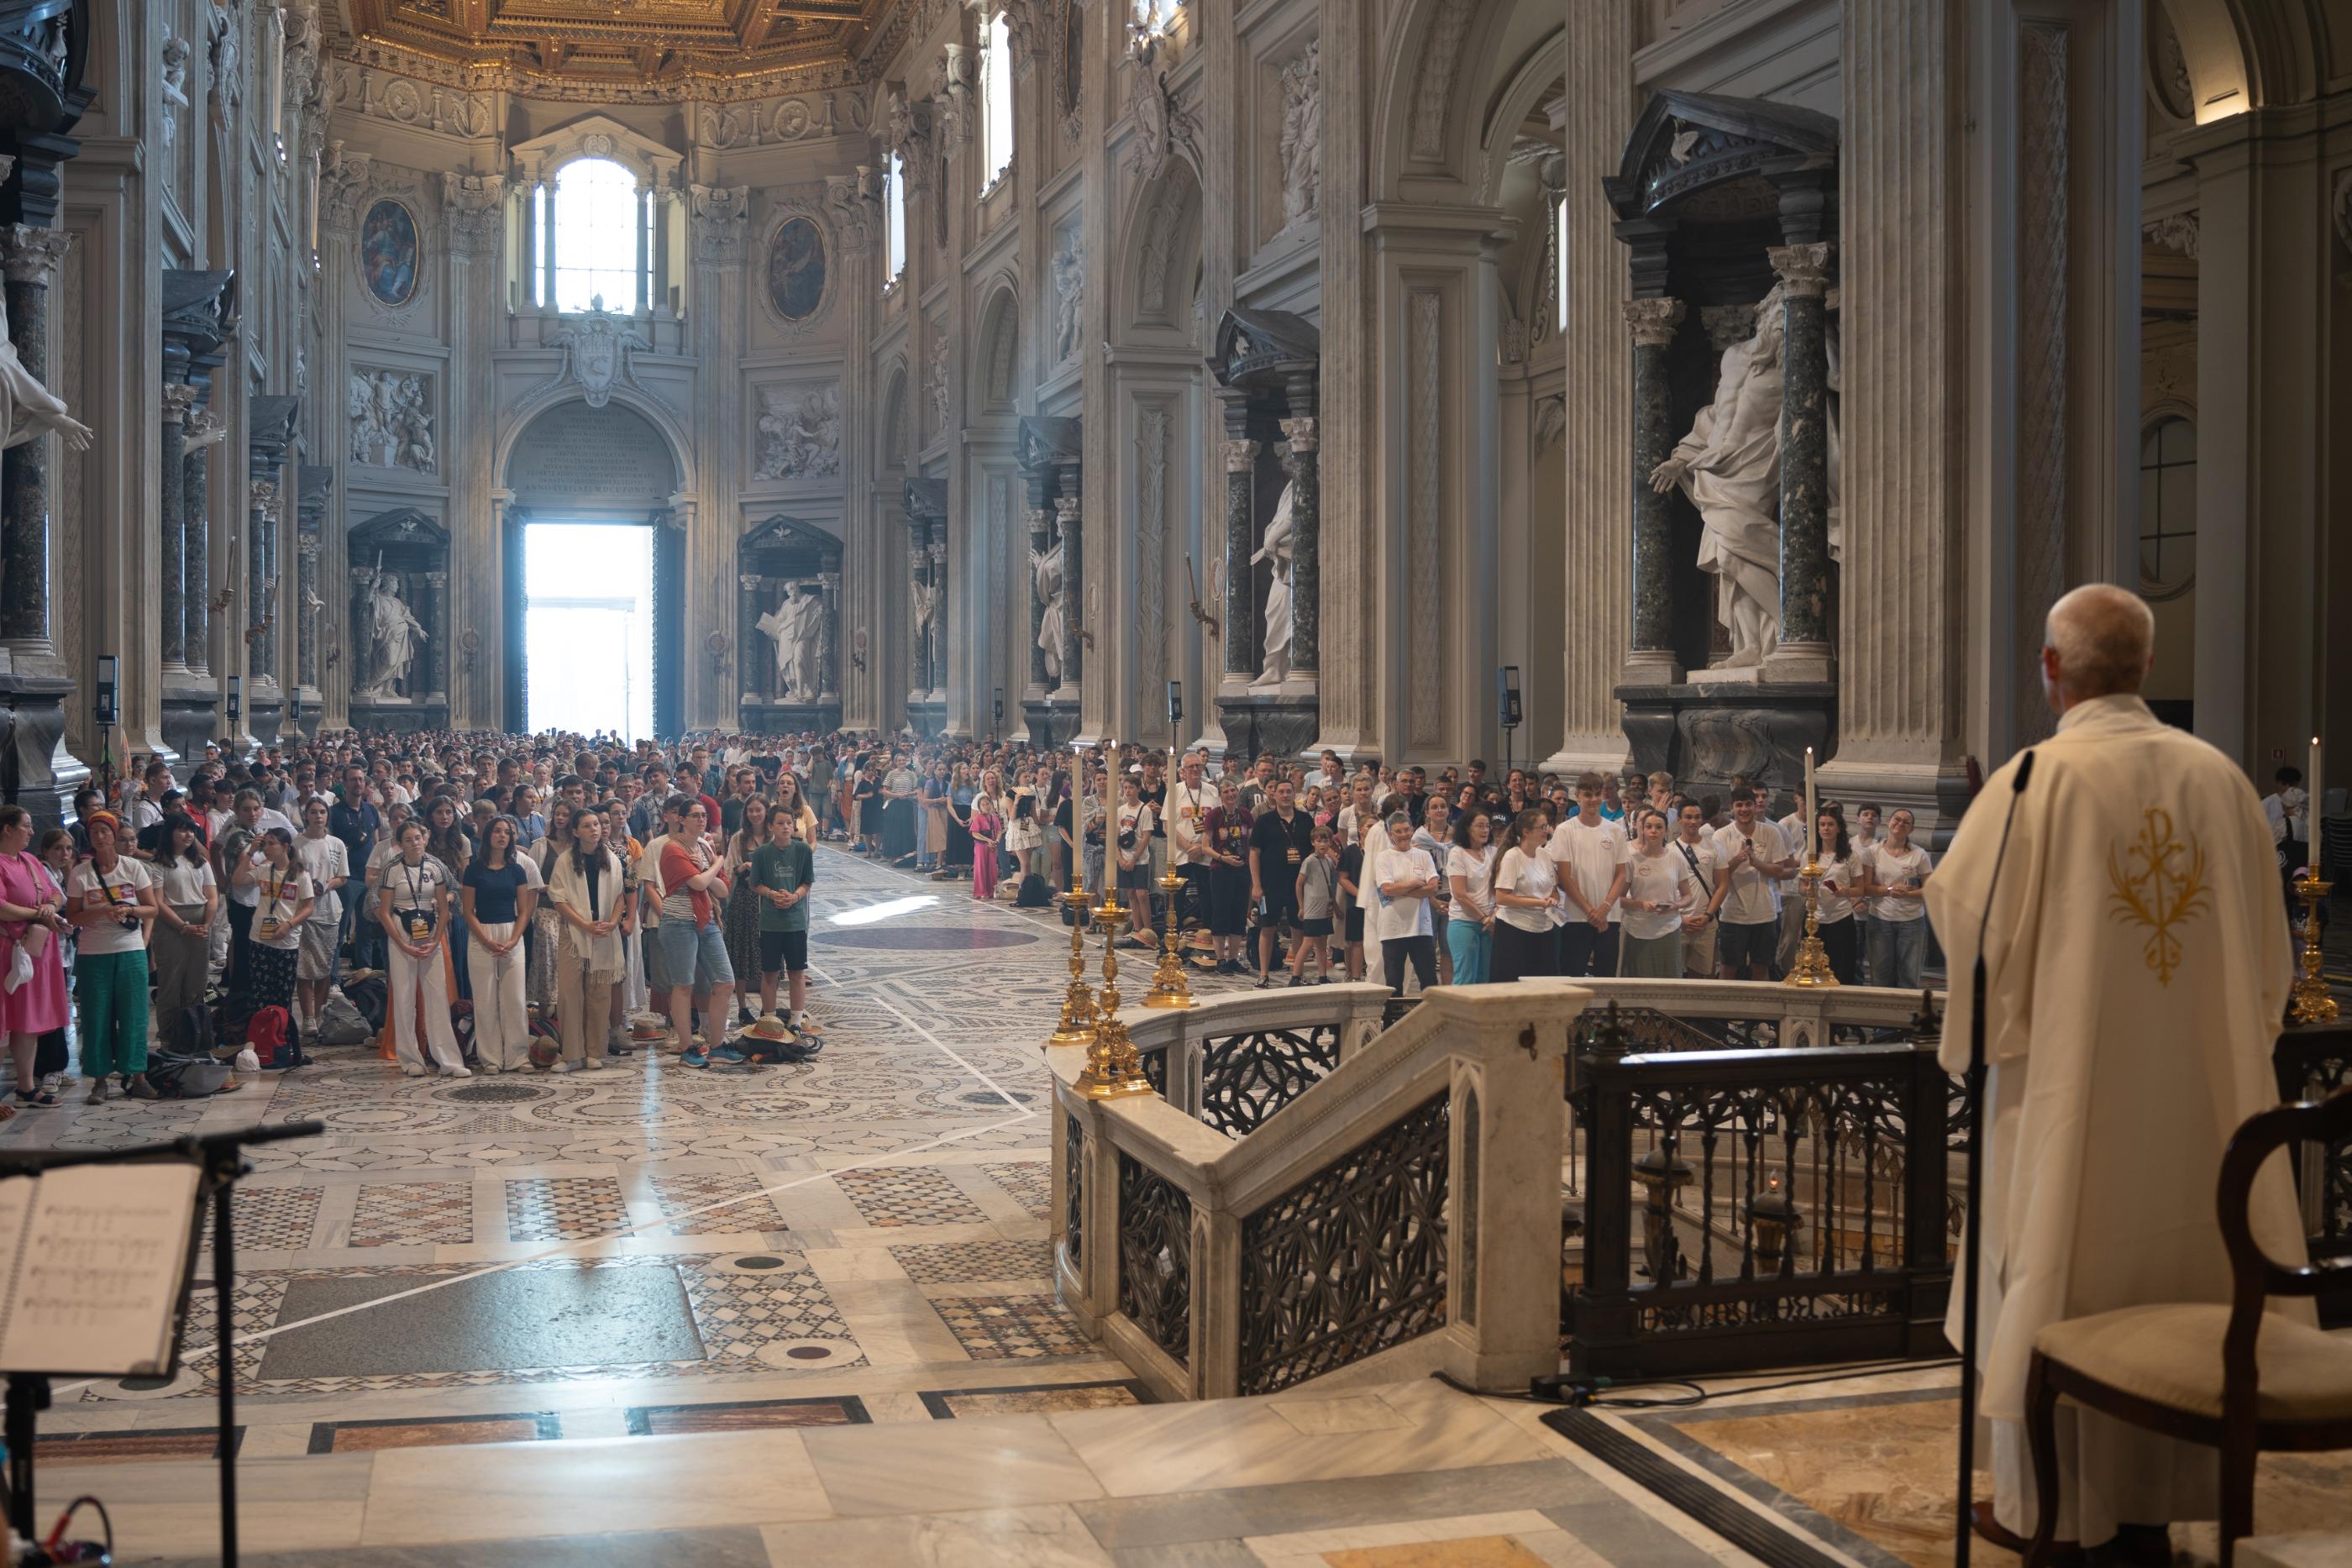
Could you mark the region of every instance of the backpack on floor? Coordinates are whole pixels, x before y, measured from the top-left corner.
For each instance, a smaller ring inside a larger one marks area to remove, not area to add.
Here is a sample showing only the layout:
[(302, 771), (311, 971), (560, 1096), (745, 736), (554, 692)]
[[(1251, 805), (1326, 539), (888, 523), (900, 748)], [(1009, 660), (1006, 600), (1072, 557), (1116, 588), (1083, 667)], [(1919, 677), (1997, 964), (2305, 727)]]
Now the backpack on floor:
[(1052, 892), (1043, 876), (1034, 873), (1022, 878), (1015, 902), (1019, 908), (1040, 908), (1051, 906)]
[(343, 1046), (364, 1045), (375, 1038), (376, 1030), (369, 1027), (362, 1014), (348, 1001), (340, 998), (330, 998), (323, 1006), (315, 1041), (320, 1046)]
[(289, 1009), (273, 1005), (256, 1009), (247, 1027), (244, 1042), (254, 1050), (265, 1068), (289, 1068), (300, 1064), (300, 1046), (295, 1026)]
[(214, 1061), (208, 1056), (189, 1056), (167, 1050), (152, 1053), (144, 1076), (162, 1099), (190, 1099), (205, 1097), (219, 1092), (234, 1079), (232, 1063)]
[(377, 975), (359, 979), (346, 979), (342, 984), (343, 998), (365, 1023), (371, 1036), (381, 1031), (384, 1025), (388, 1009), (388, 986), (383, 977)]
[(161, 1040), (165, 1049), (175, 1055), (208, 1060), (218, 1040), (214, 1011), (202, 1006), (189, 1006), (169, 1011), (161, 1021)]

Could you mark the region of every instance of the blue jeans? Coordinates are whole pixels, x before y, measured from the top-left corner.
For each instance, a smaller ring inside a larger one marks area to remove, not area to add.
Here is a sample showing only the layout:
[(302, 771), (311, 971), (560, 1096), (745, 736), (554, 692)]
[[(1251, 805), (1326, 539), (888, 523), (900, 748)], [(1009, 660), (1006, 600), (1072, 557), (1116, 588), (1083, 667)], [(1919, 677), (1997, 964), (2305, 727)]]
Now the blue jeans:
[(665, 968), (673, 987), (688, 984), (698, 993), (733, 984), (735, 978), (727, 954), (721, 926), (715, 921), (704, 923), (698, 929), (689, 919), (668, 917), (658, 927)]
[(1918, 989), (1922, 985), (1927, 925), (1924, 919), (1904, 920), (1872, 919), (1867, 927), (1870, 980), (1874, 986), (1904, 989)]
[(1482, 923), (1449, 920), (1444, 926), (1452, 967), (1452, 983), (1455, 985), (1483, 984), (1487, 981), (1491, 945), (1489, 933)]

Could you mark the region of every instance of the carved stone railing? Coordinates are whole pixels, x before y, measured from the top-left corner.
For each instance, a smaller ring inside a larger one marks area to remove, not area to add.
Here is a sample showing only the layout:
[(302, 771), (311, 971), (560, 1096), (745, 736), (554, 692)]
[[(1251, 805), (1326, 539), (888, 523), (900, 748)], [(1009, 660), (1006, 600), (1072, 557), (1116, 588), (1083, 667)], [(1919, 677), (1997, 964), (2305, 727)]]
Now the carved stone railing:
[(1440, 1369), (1479, 1387), (1509, 1388), (1558, 1367), (1559, 1274), (1551, 1248), (1527, 1243), (1557, 1225), (1563, 1120), (1559, 1106), (1570, 1029), (1589, 993), (1562, 981), (1432, 989), (1400, 1025), (1372, 1038), (1385, 994), (1380, 987), (1332, 987), (1280, 998), (1235, 997), (1178, 1015), (1129, 1009), (1121, 1015), (1141, 1049), (1163, 1056), (1172, 1093), (1095, 1101), (1076, 1092), (1085, 1048), (1054, 1048), (1055, 1278), (1066, 1306), (1163, 1398), (1197, 1398), (1270, 1392), (1318, 1379), (1403, 1379)]

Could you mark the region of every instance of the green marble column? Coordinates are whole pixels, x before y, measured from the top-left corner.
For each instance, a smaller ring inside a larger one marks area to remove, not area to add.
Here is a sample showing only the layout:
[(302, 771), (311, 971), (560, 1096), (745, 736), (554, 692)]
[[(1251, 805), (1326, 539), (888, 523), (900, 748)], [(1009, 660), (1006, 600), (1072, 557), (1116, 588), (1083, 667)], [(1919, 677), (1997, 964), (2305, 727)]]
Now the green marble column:
[(1780, 647), (1801, 656), (1826, 656), (1830, 647), (1831, 566), (1828, 538), (1828, 372), (1825, 328), (1825, 304), (1832, 246), (1821, 243), (1772, 248), (1767, 253), (1782, 283), (1784, 305), (1783, 400), (1780, 424)]
[(1687, 308), (1682, 300), (1660, 297), (1627, 300), (1622, 309), (1633, 340), (1633, 639), (1627, 667), (1629, 680), (1654, 679), (1669, 683), (1680, 677), (1675, 655), (1669, 494), (1654, 487), (1650, 476), (1672, 454), (1676, 439), (1672, 417), (1668, 360), (1670, 346)]

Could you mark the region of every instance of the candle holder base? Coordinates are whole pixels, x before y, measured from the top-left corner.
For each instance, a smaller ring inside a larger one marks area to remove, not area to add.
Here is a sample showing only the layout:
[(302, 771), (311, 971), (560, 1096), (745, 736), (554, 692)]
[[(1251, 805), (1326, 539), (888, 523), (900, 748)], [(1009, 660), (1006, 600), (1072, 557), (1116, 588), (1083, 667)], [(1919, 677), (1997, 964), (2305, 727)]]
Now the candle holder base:
[(1086, 905), (1083, 886), (1075, 879), (1066, 899), (1076, 906), (1076, 915), (1072, 924), (1068, 967), (1070, 977), (1056, 1029), (1046, 1038), (1045, 1046), (1090, 1044), (1094, 1038), (1097, 1009), (1094, 995), (1085, 977), (1084, 936), (1091, 918)]
[(1822, 872), (1817, 859), (1810, 859), (1799, 875), (1805, 909), (1804, 936), (1800, 944), (1790, 971), (1783, 979), (1783, 985), (1800, 988), (1832, 988), (1841, 985), (1829, 963), (1825, 947), (1819, 936), (1818, 896)]
[(1097, 1021), (1087, 1066), (1074, 1082), (1074, 1089), (1091, 1099), (1109, 1099), (1157, 1092), (1144, 1075), (1139, 1054), (1118, 1013), (1121, 999), (1117, 986), (1118, 966), (1114, 944), (1118, 924), (1107, 904), (1097, 911), (1106, 939), (1102, 980), (1097, 1009)]
[(2299, 973), (2292, 990), (2287, 1019), (2293, 1024), (2313, 1024), (2336, 1021), (2340, 1009), (2324, 976), (2324, 958), (2321, 949), (2320, 907), (2332, 892), (2332, 884), (2311, 876), (2296, 877), (2293, 889), (2305, 909), (2299, 952)]
[(1181, 954), (1176, 909), (1177, 894), (1184, 881), (1172, 871), (1158, 879), (1167, 907), (1166, 933), (1160, 943), (1160, 957), (1142, 1003), (1146, 1008), (1162, 1009), (1187, 1009), (1198, 1005), (1189, 990), (1189, 983)]

